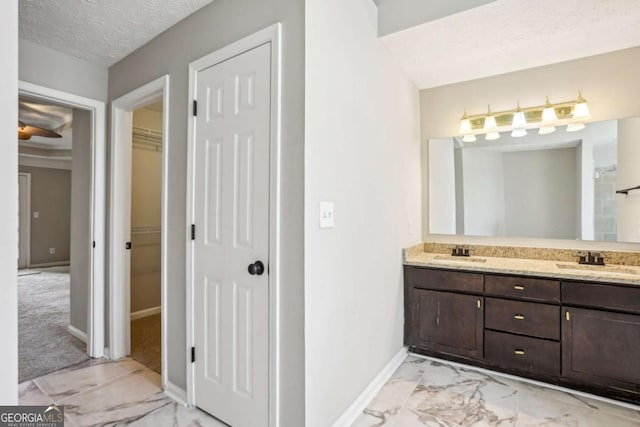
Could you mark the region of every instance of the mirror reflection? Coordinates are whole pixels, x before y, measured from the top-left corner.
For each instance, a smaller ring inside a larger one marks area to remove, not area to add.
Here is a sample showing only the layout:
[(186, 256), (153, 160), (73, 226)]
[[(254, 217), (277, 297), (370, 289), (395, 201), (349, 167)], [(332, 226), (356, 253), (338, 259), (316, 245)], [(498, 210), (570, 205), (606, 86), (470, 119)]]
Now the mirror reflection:
[(428, 141), (429, 201), (429, 233), (434, 234), (455, 234), (475, 236), (526, 237), (607, 241), (637, 241), (636, 236), (639, 232), (638, 219), (624, 217), (625, 199), (634, 195), (615, 194), (617, 190), (640, 185), (634, 153), (639, 155), (640, 118), (589, 123), (581, 132), (567, 132), (561, 129), (549, 135), (542, 135), (532, 132), (521, 138), (513, 138), (506, 132), (496, 141), (463, 142), (461, 137), (433, 139)]

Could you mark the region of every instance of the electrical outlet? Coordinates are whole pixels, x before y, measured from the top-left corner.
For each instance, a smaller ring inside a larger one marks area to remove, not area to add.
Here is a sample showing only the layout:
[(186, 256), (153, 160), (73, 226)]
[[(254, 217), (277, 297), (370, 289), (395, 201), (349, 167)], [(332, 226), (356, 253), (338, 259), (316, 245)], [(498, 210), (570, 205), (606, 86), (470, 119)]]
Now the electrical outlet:
[(334, 228), (334, 202), (320, 202), (320, 228)]
[(50, 254), (55, 254), (55, 250), (56, 252), (55, 248), (50, 248), (49, 251)]
[(33, 212), (33, 218), (39, 218), (39, 212), (35, 211), (37, 212)]

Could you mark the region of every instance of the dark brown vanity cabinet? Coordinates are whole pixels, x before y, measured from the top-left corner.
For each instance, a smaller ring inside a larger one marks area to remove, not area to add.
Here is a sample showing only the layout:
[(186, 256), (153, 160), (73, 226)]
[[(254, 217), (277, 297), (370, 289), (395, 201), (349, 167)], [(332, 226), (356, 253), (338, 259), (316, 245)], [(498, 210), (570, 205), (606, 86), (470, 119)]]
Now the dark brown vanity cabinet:
[(484, 279), (482, 274), (453, 272), (442, 270), (436, 270), (405, 267), (405, 307), (406, 313), (405, 340), (417, 348), (429, 351), (463, 357), (483, 358), (483, 330), (484, 326), (483, 309), (483, 287)]
[(439, 268), (405, 266), (405, 343), (415, 352), (523, 376), (640, 404), (640, 286), (513, 276), (502, 274), (455, 271)]

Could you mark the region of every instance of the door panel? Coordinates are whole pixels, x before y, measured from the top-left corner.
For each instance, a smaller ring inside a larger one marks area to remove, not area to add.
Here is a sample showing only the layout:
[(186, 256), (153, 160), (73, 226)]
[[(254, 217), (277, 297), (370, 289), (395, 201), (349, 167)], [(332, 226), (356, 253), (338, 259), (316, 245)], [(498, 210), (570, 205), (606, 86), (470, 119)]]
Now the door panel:
[[(269, 309), (268, 257), (269, 234), (270, 82), (271, 44), (266, 44), (199, 72), (197, 78), (197, 99), (204, 107), (195, 122), (194, 220), (197, 227), (204, 225), (202, 236), (197, 233), (193, 248), (194, 260), (194, 333), (196, 352), (194, 388), (196, 405), (234, 427), (259, 427), (268, 425)], [(259, 260), (266, 266), (264, 274), (250, 274), (248, 266)]]
[(23, 269), (28, 267), (29, 252), (30, 224), (30, 200), (29, 175), (25, 174), (19, 174), (18, 178), (19, 184), (19, 249), (18, 268)]

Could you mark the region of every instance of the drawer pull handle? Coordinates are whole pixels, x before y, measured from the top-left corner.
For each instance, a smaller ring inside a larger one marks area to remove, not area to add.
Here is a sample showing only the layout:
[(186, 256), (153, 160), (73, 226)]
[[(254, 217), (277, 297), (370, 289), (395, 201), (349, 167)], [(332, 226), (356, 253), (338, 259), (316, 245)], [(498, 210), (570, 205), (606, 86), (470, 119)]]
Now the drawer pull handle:
[(525, 354), (524, 350), (523, 350), (517, 349), (519, 350), (515, 350), (514, 353), (516, 355), (523, 355)]
[(519, 320), (524, 320), (525, 317), (524, 316), (520, 314), (516, 314), (515, 316), (514, 314), (514, 319)]
[(525, 289), (524, 286), (518, 285), (514, 285), (514, 289), (517, 290), (523, 290)]

